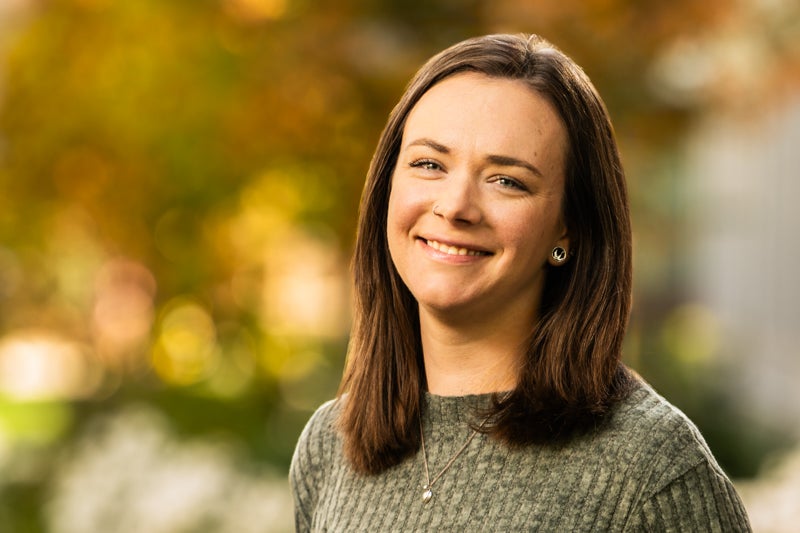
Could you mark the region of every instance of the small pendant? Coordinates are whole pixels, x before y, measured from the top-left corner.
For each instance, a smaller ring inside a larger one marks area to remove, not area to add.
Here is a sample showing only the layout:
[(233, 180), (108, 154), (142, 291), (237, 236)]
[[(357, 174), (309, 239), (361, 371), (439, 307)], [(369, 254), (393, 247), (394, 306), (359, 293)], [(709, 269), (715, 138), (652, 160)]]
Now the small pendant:
[(433, 495), (432, 491), (428, 486), (424, 486), (423, 489), (425, 489), (422, 496), (423, 502), (423, 503), (427, 503), (431, 500)]

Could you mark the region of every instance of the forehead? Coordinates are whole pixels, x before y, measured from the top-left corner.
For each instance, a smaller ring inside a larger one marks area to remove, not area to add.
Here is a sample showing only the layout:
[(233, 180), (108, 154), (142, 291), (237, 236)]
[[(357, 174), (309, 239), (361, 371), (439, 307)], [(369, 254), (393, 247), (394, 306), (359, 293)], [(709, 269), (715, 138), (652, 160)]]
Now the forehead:
[(431, 87), (412, 108), (407, 118), (403, 133), (403, 147), (418, 137), (428, 137), (447, 146), (468, 148), (520, 157), (553, 156), (562, 164), (566, 143), (566, 131), (560, 118), (550, 102), (522, 80), (492, 77), (479, 73), (468, 72), (452, 75)]

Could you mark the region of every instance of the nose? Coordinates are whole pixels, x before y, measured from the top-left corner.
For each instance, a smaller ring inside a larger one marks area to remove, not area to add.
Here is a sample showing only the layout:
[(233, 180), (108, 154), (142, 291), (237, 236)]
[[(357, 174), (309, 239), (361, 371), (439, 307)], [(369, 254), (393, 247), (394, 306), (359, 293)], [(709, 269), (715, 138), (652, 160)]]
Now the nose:
[(478, 224), (482, 219), (482, 210), (480, 205), (478, 188), (476, 182), (468, 176), (458, 176), (451, 174), (444, 183), (433, 209), (434, 214), (456, 224)]

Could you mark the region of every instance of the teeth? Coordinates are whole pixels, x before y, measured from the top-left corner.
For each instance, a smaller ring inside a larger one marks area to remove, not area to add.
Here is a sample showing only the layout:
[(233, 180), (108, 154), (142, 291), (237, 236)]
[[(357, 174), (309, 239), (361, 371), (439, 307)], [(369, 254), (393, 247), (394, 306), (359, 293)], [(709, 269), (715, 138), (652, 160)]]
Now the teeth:
[(436, 250), (449, 255), (457, 255), (462, 256), (466, 255), (471, 256), (485, 255), (485, 252), (452, 246), (451, 246), (437, 242), (439, 241), (425, 240), (428, 245)]

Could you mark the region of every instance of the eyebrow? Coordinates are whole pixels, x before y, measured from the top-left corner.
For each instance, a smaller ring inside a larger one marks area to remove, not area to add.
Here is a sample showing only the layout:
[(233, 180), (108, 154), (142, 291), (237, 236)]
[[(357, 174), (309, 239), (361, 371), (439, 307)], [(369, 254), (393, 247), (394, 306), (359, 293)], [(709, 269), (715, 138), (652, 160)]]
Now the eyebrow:
[(445, 154), (449, 154), (451, 150), (447, 147), (430, 139), (426, 138), (420, 138), (409, 143), (406, 147), (415, 146), (426, 146), (431, 148), (438, 152)]
[[(502, 155), (491, 154), (485, 157), (488, 162), (501, 166), (507, 166), (524, 168), (539, 177), (543, 177), (543, 173), (534, 165), (526, 161), (514, 157)], [(451, 153), (451, 149), (446, 146), (439, 143), (428, 138), (420, 138), (409, 143), (406, 147), (417, 146), (426, 146), (440, 153), (445, 154)]]
[(535, 175), (539, 177), (543, 177), (542, 172), (536, 167), (526, 161), (509, 156), (497, 155), (487, 155), (487, 160), (494, 164), (502, 166), (509, 166), (520, 167), (528, 170)]

